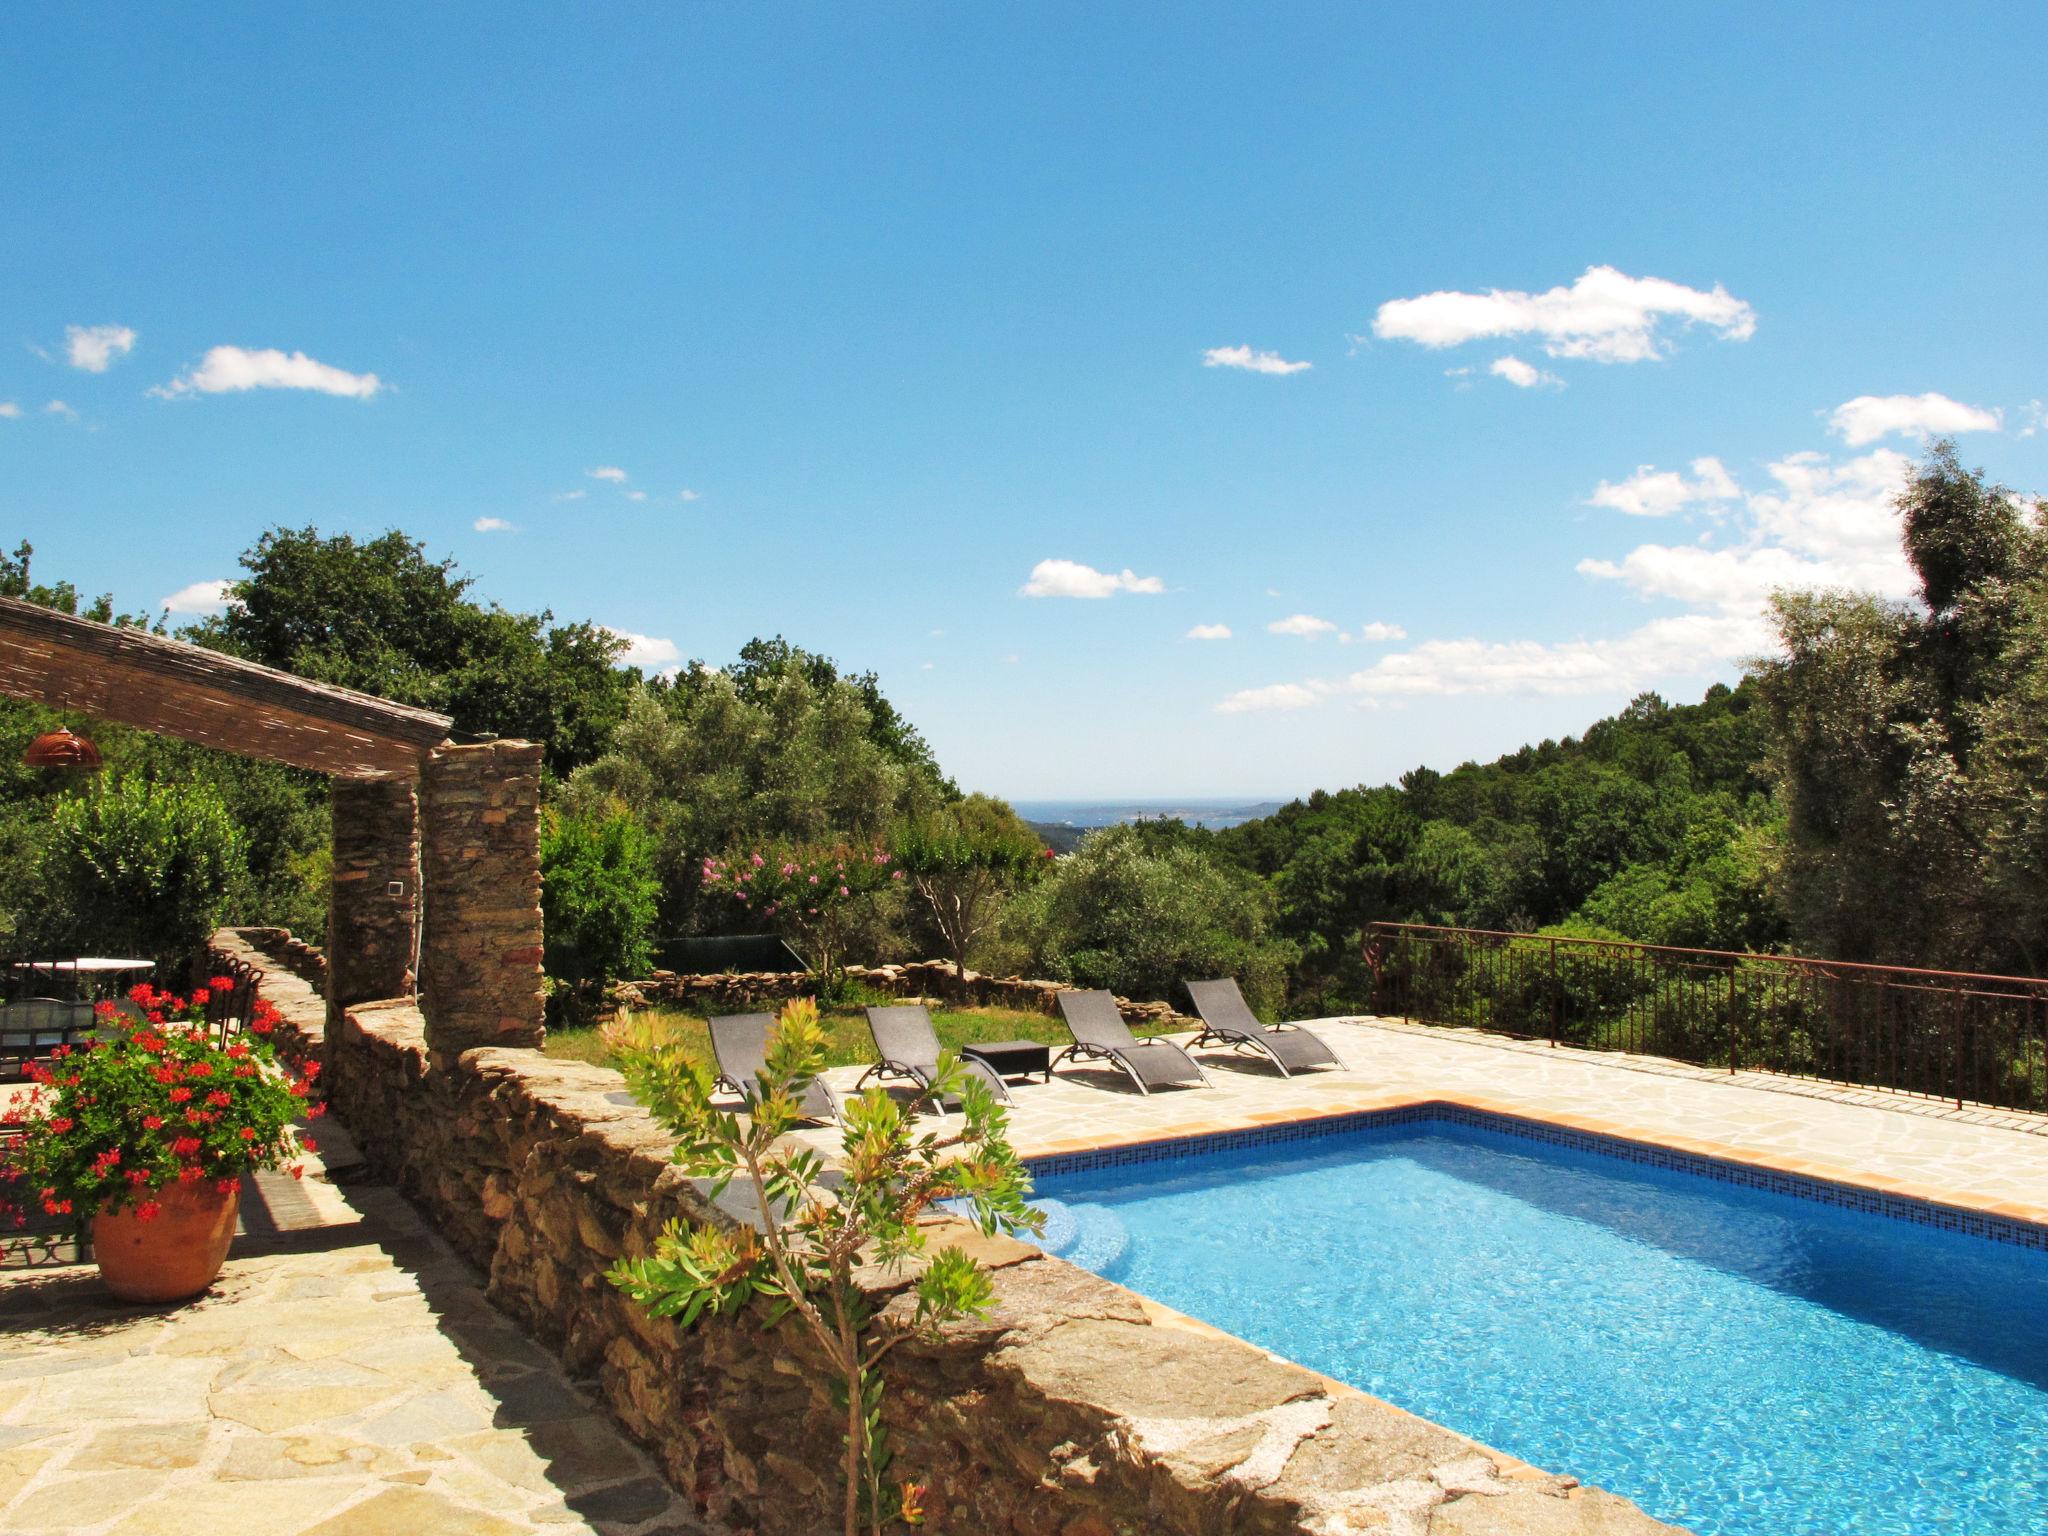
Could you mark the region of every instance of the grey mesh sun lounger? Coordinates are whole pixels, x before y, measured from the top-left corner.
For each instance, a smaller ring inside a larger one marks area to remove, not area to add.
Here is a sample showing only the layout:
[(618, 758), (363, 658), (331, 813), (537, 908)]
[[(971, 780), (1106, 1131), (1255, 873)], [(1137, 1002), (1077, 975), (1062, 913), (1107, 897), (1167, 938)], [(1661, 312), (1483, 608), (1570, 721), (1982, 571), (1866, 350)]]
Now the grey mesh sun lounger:
[[(907, 1078), (927, 1087), (936, 1075), (941, 1048), (928, 1011), (921, 1003), (865, 1008), (866, 1017), (878, 1052), (878, 1061), (864, 1073), (857, 1086), (863, 1086), (871, 1079)], [(963, 1057), (960, 1064), (986, 1082), (1000, 1103), (1013, 1102), (1006, 1083), (983, 1063)]]
[[(745, 1091), (741, 1084), (758, 1076), (765, 1064), (768, 1038), (775, 1026), (774, 1017), (766, 1012), (713, 1017), (708, 1021), (713, 1052), (720, 1073), (715, 1083), (738, 1095)], [(821, 1079), (813, 1079), (798, 1098), (802, 1111), (813, 1120), (828, 1121), (837, 1119), (837, 1102), (829, 1086)]]
[(1142, 1093), (1149, 1094), (1153, 1088), (1178, 1084), (1208, 1085), (1208, 1080), (1200, 1065), (1179, 1046), (1165, 1040), (1138, 1040), (1128, 1028), (1112, 994), (1106, 990), (1088, 991), (1067, 990), (1057, 993), (1058, 1005), (1074, 1042), (1054, 1060), (1054, 1065), (1068, 1058), (1111, 1061), (1133, 1079)]
[(1297, 1025), (1264, 1025), (1252, 1013), (1233, 978), (1192, 982), (1186, 984), (1205, 1028), (1190, 1044), (1192, 1049), (1213, 1043), (1257, 1051), (1271, 1059), (1285, 1077), (1301, 1070), (1321, 1066), (1343, 1067), (1343, 1063), (1320, 1037)]

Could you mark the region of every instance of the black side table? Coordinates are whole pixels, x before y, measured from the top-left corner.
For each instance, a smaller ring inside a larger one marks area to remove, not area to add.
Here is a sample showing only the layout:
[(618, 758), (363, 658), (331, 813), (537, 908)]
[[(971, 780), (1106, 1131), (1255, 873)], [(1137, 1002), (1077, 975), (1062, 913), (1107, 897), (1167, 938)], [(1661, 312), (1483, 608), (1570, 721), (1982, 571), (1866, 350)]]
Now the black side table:
[(959, 1051), (963, 1057), (980, 1061), (999, 1077), (1006, 1078), (1041, 1073), (1045, 1082), (1051, 1081), (1050, 1065), (1051, 1049), (1046, 1043), (1024, 1040), (1011, 1040), (963, 1045)]

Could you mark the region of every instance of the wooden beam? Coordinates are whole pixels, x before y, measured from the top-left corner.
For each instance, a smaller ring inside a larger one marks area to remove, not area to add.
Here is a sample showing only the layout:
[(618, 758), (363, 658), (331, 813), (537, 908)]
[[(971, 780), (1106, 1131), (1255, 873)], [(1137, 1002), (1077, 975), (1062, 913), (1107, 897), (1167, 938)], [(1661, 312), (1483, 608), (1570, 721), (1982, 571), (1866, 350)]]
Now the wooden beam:
[(246, 755), (348, 778), (416, 777), (422, 754), (446, 739), (452, 721), (443, 715), (303, 678), (167, 637), (96, 623), (13, 599), (0, 597), (0, 693)]

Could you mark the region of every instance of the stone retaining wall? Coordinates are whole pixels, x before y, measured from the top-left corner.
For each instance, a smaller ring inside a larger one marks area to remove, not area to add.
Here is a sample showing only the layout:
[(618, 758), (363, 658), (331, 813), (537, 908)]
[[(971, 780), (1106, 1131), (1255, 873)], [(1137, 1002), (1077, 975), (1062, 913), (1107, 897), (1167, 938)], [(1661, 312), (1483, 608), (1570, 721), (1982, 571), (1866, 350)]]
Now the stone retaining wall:
[[(928, 1483), (926, 1529), (944, 1536), (1336, 1536), (1373, 1531), (1396, 1536), (1641, 1536), (1670, 1531), (1615, 1497), (1537, 1473), (1380, 1402), (1169, 1313), (1091, 1274), (1011, 1240), (986, 1240), (957, 1229), (993, 1270), (995, 1311), (890, 1356), (887, 1407), (900, 1476)], [(326, 1031), (324, 1086), (373, 1167), (399, 1185), (488, 1278), (491, 1299), (559, 1353), (704, 1513), (740, 1534), (804, 1536), (833, 1527), (840, 1428), (819, 1362), (794, 1324), (764, 1331), (754, 1316), (705, 1320), (686, 1332), (644, 1314), (603, 1278), (616, 1257), (647, 1252), (664, 1222), (744, 1219), (740, 1209), (720, 1210), (669, 1162), (667, 1138), (638, 1105), (611, 1102), (623, 1085), (617, 1073), (514, 1048), (473, 1048), (449, 1068), (430, 1065), (420, 1013), (405, 1000), (352, 1007)], [(323, 1005), (305, 984), (287, 976), (270, 997), (306, 1041), (318, 1038)], [(905, 1312), (904, 1275), (870, 1279), (887, 1316)]]

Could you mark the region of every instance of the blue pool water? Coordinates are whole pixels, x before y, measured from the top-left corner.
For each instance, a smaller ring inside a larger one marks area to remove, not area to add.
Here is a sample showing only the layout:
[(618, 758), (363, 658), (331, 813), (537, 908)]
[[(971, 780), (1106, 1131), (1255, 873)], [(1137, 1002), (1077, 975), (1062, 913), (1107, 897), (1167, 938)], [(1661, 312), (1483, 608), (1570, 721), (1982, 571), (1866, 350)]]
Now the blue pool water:
[(2048, 1530), (2048, 1253), (1442, 1120), (1039, 1178), (1038, 1199), (1051, 1211), (1046, 1246), (1164, 1303), (1537, 1465), (1600, 1484), (1703, 1536), (2036, 1536)]

